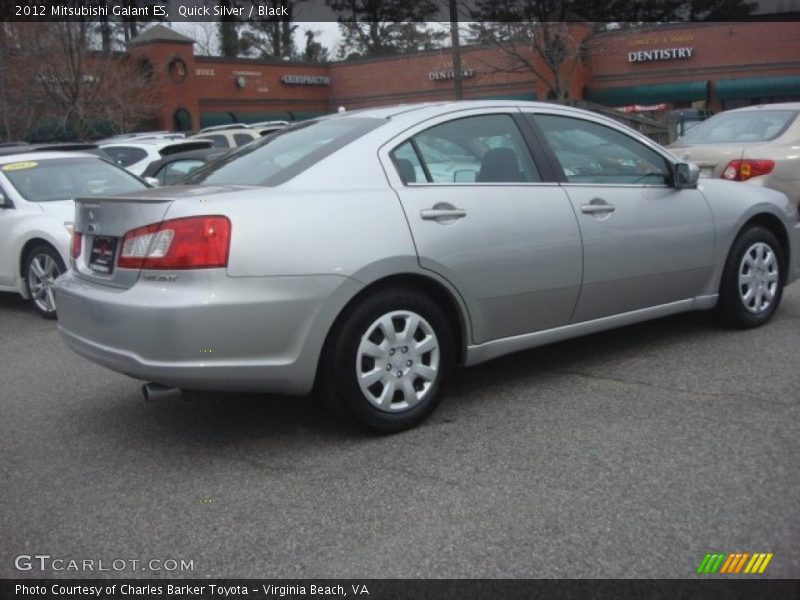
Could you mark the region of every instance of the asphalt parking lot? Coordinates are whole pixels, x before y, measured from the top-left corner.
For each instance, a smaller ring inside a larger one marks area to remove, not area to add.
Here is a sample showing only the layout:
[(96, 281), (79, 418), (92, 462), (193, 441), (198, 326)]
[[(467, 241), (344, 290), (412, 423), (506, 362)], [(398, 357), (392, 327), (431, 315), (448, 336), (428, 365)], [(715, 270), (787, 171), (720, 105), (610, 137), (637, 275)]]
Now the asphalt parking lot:
[(15, 556), (39, 553), (67, 559), (192, 559), (194, 571), (166, 573), (121, 571), (117, 575), (197, 577), (691, 577), (706, 552), (773, 552), (765, 577), (800, 577), (800, 344), (800, 283), (787, 288), (782, 306), (769, 326), (746, 332), (721, 329), (703, 314), (683, 315), (537, 349), (458, 372), (450, 393), (433, 417), (414, 431), (390, 437), (374, 437), (343, 430), (310, 399), (226, 395), (187, 401), (175, 398), (145, 404), (137, 382), (85, 361), (62, 345), (53, 322), (42, 320), (16, 296), (0, 294), (0, 577), (96, 576), (105, 574), (15, 570)]

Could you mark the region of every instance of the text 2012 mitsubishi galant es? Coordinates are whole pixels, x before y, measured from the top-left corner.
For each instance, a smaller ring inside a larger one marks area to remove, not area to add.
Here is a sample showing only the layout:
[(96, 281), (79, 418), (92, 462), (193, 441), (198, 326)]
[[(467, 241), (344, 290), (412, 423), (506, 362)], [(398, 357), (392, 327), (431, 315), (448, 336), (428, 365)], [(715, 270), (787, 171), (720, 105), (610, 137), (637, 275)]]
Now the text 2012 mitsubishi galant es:
[(454, 364), (476, 364), (510, 352), (682, 311), (713, 308), (731, 324), (747, 328), (767, 323), (779, 305), (783, 286), (800, 276), (797, 257), (800, 229), (797, 206), (779, 192), (721, 180), (698, 180), (698, 171), (637, 133), (599, 115), (549, 104), (493, 101), (413, 105), (357, 111), (301, 123), (245, 147), (191, 175), (185, 185), (120, 196), (78, 200), (70, 271), (58, 280), (59, 326), (66, 342), (79, 353), (114, 370), (164, 386), (192, 390), (244, 390), (305, 394), (316, 386), (344, 416), (371, 429), (387, 432), (410, 428), (434, 411)]

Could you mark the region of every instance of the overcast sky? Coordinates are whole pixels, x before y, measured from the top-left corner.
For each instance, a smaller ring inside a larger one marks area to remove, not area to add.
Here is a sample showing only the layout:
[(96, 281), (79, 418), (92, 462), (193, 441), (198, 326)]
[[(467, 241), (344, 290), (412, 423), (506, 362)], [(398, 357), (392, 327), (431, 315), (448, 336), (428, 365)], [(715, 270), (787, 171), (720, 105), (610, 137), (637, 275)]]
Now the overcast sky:
[[(297, 22), (298, 27), (295, 33), (295, 44), (298, 50), (302, 52), (305, 47), (306, 40), (305, 35), (306, 30), (318, 31), (317, 40), (330, 50), (331, 58), (335, 55), (336, 48), (341, 38), (338, 25), (334, 22)], [(165, 24), (182, 34), (201, 42), (211, 33), (216, 41), (216, 29), (219, 23), (211, 22), (166, 22)], [(218, 49), (218, 41), (214, 47)]]

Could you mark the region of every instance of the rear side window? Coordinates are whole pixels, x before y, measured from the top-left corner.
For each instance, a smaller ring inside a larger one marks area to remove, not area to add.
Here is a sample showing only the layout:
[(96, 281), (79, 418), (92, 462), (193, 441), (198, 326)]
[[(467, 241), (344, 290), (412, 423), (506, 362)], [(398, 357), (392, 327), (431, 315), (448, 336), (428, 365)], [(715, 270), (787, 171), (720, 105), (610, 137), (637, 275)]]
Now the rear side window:
[(251, 142), (255, 138), (249, 135), (240, 133), (237, 133), (233, 135), (236, 146), (241, 146)]
[(213, 147), (226, 148), (230, 147), (229, 146), (228, 140), (224, 135), (220, 135), (205, 135), (202, 137), (196, 139), (205, 139), (213, 141)]
[(391, 155), (395, 166), (404, 184), (406, 184), (426, 181), (426, 175), (411, 142), (410, 141), (403, 144), (393, 151)]
[(102, 150), (107, 155), (117, 164), (123, 167), (126, 167), (136, 163), (146, 158), (148, 155), (146, 151), (140, 148), (135, 147), (115, 146), (113, 147), (103, 147)]
[(408, 184), (413, 169), (415, 181), (427, 181), (435, 183), (512, 183), (541, 181), (541, 177), (532, 159), (526, 144), (512, 117), (508, 115), (483, 115), (457, 119), (432, 127), (418, 134), (392, 152), (392, 158), (404, 182)]
[(552, 115), (525, 115), (529, 119), (537, 123), (559, 162), (567, 180), (572, 183), (662, 185), (666, 183), (670, 176), (665, 158), (639, 141), (613, 128), (582, 119)]
[(717, 115), (697, 125), (675, 143), (686, 144), (743, 143), (769, 141), (781, 135), (796, 117), (797, 112), (788, 110), (751, 110), (753, 111), (731, 112)]
[[(183, 182), (191, 184), (272, 186), (285, 182), (351, 142), (384, 123), (384, 119), (349, 117), (331, 117), (317, 121), (307, 121), (279, 131), (239, 148), (192, 174)], [(358, 164), (353, 164), (354, 177), (357, 177)]]

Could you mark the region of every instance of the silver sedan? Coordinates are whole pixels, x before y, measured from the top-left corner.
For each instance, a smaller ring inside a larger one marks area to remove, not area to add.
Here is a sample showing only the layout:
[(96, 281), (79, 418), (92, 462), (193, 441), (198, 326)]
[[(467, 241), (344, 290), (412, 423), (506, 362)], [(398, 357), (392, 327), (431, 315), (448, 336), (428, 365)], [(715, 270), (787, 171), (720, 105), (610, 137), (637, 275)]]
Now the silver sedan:
[(780, 192), (718, 180), (698, 180), (699, 172), (644, 137), (600, 115), (549, 104), (495, 101), (411, 105), (356, 111), (297, 124), (236, 151), (194, 173), (186, 185), (121, 196), (80, 200), (76, 208), (71, 270), (58, 280), (59, 327), (67, 345), (95, 362), (151, 383), (144, 390), (239, 390), (306, 394), (315, 387), (343, 417), (372, 430), (391, 432), (409, 428), (426, 418), (438, 404), (454, 365), (474, 365), (511, 352), (683, 311), (712, 309), (734, 327), (754, 327), (767, 323), (779, 305), (783, 286), (799, 277), (800, 227), (796, 205)]

